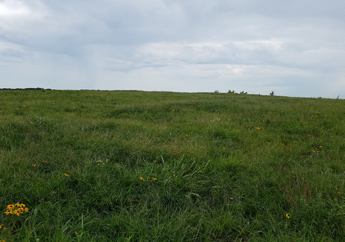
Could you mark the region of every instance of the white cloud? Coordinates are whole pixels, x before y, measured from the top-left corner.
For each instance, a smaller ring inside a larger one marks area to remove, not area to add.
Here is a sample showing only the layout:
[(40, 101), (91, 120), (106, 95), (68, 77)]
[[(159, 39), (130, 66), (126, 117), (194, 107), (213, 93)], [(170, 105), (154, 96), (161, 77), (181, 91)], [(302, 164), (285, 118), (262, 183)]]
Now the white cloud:
[(13, 0), (6, 0), (0, 2), (0, 28), (4, 31), (25, 31), (25, 27), (32, 26), (31, 24), (37, 24), (37, 22), (41, 20), (45, 17), (45, 13), (46, 9), (45, 9), (43, 4), (38, 1), (34, 0), (27, 1)]

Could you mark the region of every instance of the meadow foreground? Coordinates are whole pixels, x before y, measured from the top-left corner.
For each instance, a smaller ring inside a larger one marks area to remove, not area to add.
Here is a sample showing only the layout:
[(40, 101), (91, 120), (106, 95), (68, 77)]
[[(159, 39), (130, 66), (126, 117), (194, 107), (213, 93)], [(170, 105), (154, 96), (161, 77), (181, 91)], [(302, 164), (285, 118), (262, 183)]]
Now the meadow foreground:
[(0, 91), (0, 241), (225, 241), (345, 241), (345, 164), (345, 104), (345, 100), (296, 98), (239, 94), (209, 93), (186, 93), (119, 91), (76, 91), (39, 90), (35, 91)]

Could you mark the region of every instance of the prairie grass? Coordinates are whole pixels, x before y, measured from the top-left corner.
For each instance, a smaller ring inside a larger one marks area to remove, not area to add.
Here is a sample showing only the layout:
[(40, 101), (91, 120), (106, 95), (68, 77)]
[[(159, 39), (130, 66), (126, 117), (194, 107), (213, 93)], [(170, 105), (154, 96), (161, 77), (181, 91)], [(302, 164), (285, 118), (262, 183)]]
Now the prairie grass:
[[(34, 91), (0, 91), (0, 239), (8, 241), (342, 241), (345, 236), (345, 167), (344, 163), (345, 147), (345, 100), (298, 98), (250, 95), (230, 93), (186, 93), (119, 91), (74, 91), (38, 90)], [(28, 211), (21, 214), (6, 214), (8, 204), (25, 204)]]

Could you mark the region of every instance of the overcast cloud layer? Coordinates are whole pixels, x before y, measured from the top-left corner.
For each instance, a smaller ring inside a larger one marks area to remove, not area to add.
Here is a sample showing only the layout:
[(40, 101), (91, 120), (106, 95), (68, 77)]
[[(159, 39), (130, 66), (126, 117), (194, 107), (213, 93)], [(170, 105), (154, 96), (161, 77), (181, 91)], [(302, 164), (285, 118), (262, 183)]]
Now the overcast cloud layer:
[(268, 95), (273, 89), (277, 95), (311, 97), (345, 98), (345, 0), (320, 1), (316, 0), (292, 1), (260, 0), (246, 1), (217, 0), (211, 1), (189, 0), (133, 0), (129, 1), (109, 0), (92, 1), (88, 0), (59, 1), (53, 0), (0, 0), (0, 87), (38, 87), (60, 89), (148, 90), (165, 91), (200, 92), (226, 91), (231, 90)]

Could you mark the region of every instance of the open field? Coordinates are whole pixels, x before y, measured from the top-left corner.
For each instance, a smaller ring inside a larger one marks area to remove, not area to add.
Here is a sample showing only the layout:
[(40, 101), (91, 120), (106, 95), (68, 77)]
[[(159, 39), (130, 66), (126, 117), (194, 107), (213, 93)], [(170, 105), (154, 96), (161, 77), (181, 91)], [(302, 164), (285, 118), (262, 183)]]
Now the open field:
[[(118, 91), (73, 91), (40, 90), (36, 91), (0, 91), (0, 226), (0, 240), (10, 241), (216, 241), (344, 241), (345, 235), (345, 108), (345, 100), (295, 98), (238, 94), (210, 93), (185, 93)], [(12, 209), (7, 206), (22, 202), (29, 211), (19, 210), (19, 204)]]

